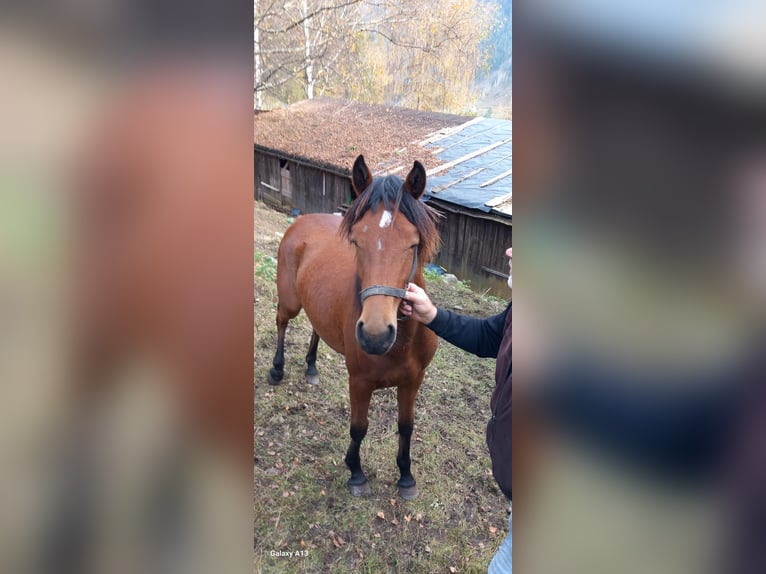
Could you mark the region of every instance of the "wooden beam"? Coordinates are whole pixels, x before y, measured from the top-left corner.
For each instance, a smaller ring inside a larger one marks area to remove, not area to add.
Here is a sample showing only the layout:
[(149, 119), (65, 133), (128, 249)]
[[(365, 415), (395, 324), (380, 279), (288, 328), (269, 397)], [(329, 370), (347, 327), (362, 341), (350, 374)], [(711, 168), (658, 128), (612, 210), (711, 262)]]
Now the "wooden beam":
[(482, 188), (486, 187), (508, 176), (512, 175), (512, 168), (481, 184), (479, 187)]
[(404, 165), (400, 165), (400, 166), (395, 167), (382, 172), (383, 173), (376, 173), (375, 175), (383, 176), (392, 175), (402, 171), (405, 167)]
[(489, 200), (483, 204), (489, 207), (494, 207), (507, 201), (512, 199), (512, 192), (509, 193), (502, 196), (496, 197)]
[(429, 192), (432, 194), (437, 194), (453, 186), (458, 184), (475, 175), (476, 175), (485, 169), (484, 167), (480, 167), (459, 178), (448, 183), (434, 188)]
[(435, 142), (439, 140), (450, 136), (461, 131), (467, 127), (475, 124), (484, 120), (484, 117), (481, 116), (474, 118), (463, 124), (441, 131), (435, 132), (429, 135), (429, 137), (419, 143), (420, 146), (424, 146)]
[(262, 181), (261, 180), (260, 185), (270, 190), (275, 192), (280, 193), (281, 191), (279, 188), (272, 186)]
[(442, 171), (449, 169), (461, 163), (483, 154), (512, 141), (512, 137), (496, 142), (478, 150), (476, 150), (459, 158), (438, 166), (428, 171), (426, 176), (431, 176)]
[(500, 277), (507, 280), (509, 276), (506, 274), (492, 269), (484, 266), (481, 266), (481, 270), (489, 274)]

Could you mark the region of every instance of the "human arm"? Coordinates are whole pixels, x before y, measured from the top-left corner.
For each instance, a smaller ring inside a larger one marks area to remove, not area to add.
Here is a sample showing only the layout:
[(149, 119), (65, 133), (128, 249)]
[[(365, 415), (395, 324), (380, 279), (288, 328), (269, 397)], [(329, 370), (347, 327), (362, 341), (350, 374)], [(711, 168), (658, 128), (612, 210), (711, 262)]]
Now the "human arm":
[(407, 289), (407, 293), (401, 307), (402, 313), (406, 316), (410, 316), (423, 323), (441, 337), (452, 344), (466, 351), (481, 357), (497, 357), (498, 350), (503, 336), (505, 321), (510, 305), (502, 313), (483, 319), (461, 315), (435, 306), (423, 289), (411, 283)]

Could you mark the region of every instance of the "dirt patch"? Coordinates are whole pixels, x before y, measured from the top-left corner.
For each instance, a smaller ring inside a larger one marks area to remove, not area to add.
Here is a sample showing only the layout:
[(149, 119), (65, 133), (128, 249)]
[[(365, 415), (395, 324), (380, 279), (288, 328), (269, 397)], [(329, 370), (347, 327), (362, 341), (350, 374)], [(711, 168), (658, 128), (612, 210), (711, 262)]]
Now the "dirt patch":
[[(254, 280), (255, 324), (254, 436), (255, 440), (254, 492), (255, 572), (448, 572), (451, 566), (461, 572), (485, 572), (490, 559), (507, 532), (507, 502), (492, 479), (483, 428), (489, 416), (489, 399), (493, 385), (494, 361), (475, 357), (441, 342), (417, 399), (415, 430), (412, 446), (413, 471), (422, 496), (409, 502), (396, 498), (396, 397), (393, 389), (376, 392), (370, 404), (370, 429), (360, 452), (374, 495), (364, 500), (350, 496), (345, 486), (349, 474), (342, 460), (348, 443), (348, 388), (343, 358), (320, 342), (317, 365), (320, 372), (320, 385), (310, 386), (304, 381), (304, 357), (312, 330), (303, 312), (291, 322), (286, 336), (285, 379), (281, 386), (271, 387), (265, 383), (276, 345), (276, 290), (269, 264), (256, 265)], [(449, 285), (436, 278), (426, 286), (436, 304), (481, 317), (501, 311), (505, 302), (476, 294), (460, 283)], [(281, 235), (289, 224), (289, 216), (255, 204), (255, 260), (266, 261), (275, 257)], [(293, 552), (290, 557), (271, 554)]]
[(275, 257), (276, 255), (279, 243), (286, 229), (293, 220), (289, 216), (282, 212), (274, 210), (261, 203), (256, 203), (254, 210), (254, 247), (256, 251), (270, 255)]

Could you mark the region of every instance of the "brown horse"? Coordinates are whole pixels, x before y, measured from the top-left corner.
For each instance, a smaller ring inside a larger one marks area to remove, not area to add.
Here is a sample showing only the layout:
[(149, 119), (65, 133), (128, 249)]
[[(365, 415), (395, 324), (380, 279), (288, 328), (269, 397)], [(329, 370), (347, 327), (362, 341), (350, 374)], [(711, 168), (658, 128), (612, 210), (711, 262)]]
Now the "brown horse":
[(316, 356), (319, 338), (345, 357), (348, 372), (351, 412), (350, 431), (351, 441), (344, 460), (352, 473), (347, 484), (355, 496), (370, 494), (370, 489), (361, 467), (360, 446), (368, 428), (368, 408), (373, 390), (397, 386), (399, 446), (397, 462), (401, 475), (398, 484), (400, 497), (414, 499), (418, 493), (411, 471), (410, 448), (416, 395), (438, 344), (436, 335), (414, 320), (397, 320), (398, 307), (408, 281), (423, 286), (422, 264), (433, 255), (439, 241), (434, 213), (419, 200), (425, 188), (426, 174), (422, 165), (417, 161), (405, 180), (393, 175), (374, 179), (361, 154), (353, 165), (352, 182), (356, 198), (343, 219), (334, 215), (316, 214), (302, 216), (288, 229), (279, 247), (277, 280), (279, 301), (277, 314), (278, 344), (269, 378), (269, 384), (278, 384), (284, 376), (284, 341), (287, 324), (303, 307), (314, 329), (305, 362), (308, 383), (317, 383)]

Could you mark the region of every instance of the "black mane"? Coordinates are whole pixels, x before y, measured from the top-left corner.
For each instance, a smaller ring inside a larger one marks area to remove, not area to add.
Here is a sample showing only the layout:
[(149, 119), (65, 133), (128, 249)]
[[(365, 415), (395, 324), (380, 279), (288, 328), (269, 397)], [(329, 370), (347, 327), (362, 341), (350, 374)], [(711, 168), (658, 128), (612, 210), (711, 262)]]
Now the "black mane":
[(405, 216), (417, 229), (421, 238), (418, 254), (422, 261), (430, 260), (439, 244), (439, 237), (436, 224), (439, 214), (434, 210), (420, 201), (412, 197), (404, 188), (404, 180), (395, 174), (382, 177), (374, 178), (373, 183), (356, 198), (344, 216), (340, 228), (341, 235), (348, 238), (352, 227), (357, 222), (370, 210), (375, 211), (382, 202), (385, 209)]

